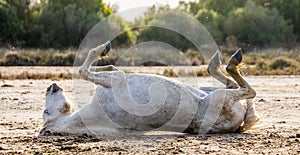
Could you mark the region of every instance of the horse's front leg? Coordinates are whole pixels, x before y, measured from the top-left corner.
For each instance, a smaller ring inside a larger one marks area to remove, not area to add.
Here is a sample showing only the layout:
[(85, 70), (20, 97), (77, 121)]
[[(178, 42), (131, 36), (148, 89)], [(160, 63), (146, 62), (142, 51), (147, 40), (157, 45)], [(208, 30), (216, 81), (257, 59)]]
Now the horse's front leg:
[(103, 66), (97, 67), (99, 66), (95, 67), (90, 66), (92, 67), (90, 67), (90, 71), (95, 72), (111, 71), (118, 71), (120, 70), (113, 65), (106, 65), (108, 66)]
[(115, 67), (111, 65), (102, 67), (100, 67), (94, 68), (96, 67), (91, 67), (91, 64), (95, 61), (96, 61), (99, 56), (105, 56), (109, 51), (111, 47), (111, 45), (109, 41), (89, 51), (87, 57), (82, 65), (79, 70), (79, 73), (82, 79), (98, 84), (102, 86), (110, 88), (111, 86), (111, 81), (114, 75), (120, 71)]
[[(207, 72), (213, 77), (225, 85), (227, 89), (235, 89), (239, 88), (238, 84), (228, 77), (220, 70), (221, 66), (221, 58), (220, 53), (218, 50), (212, 57), (207, 69)], [(200, 91), (201, 90), (209, 94), (210, 93), (218, 89), (222, 89), (219, 87), (200, 87)]]
[(219, 81), (223, 83), (226, 87), (226, 88), (231, 89), (235, 89), (239, 87), (238, 84), (237, 84), (232, 80), (221, 72), (220, 67), (221, 67), (221, 63), (220, 54), (218, 50), (211, 59), (211, 60), (208, 66), (207, 70), (210, 75)]

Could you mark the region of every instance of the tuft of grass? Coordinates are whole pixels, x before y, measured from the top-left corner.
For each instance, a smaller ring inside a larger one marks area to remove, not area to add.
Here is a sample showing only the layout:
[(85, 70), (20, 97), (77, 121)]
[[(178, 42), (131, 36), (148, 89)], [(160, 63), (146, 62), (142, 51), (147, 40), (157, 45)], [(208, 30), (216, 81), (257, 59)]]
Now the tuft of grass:
[(162, 75), (164, 76), (171, 77), (193, 77), (198, 76), (196, 77), (205, 76), (209, 76), (209, 73), (205, 70), (198, 70), (194, 72), (190, 71), (188, 71), (181, 69), (180, 69), (177, 74), (174, 70), (170, 69), (165, 69)]
[(208, 72), (205, 70), (200, 70), (196, 71), (196, 76), (199, 77), (206, 76), (210, 76)]
[(163, 74), (163, 76), (172, 77), (178, 77), (175, 71), (171, 69), (164, 69)]

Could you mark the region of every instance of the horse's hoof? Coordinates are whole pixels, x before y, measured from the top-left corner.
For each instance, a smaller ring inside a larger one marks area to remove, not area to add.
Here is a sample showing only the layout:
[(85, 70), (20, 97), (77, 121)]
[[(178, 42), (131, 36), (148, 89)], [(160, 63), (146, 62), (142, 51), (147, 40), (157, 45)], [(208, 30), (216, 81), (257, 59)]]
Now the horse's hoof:
[(109, 41), (107, 41), (104, 45), (108, 53), (109, 50), (110, 52), (111, 46), (111, 42)]
[(240, 47), (233, 56), (239, 63), (242, 61), (242, 50)]
[(242, 59), (242, 50), (240, 49), (238, 49), (235, 54), (234, 53), (229, 61), (229, 65), (230, 64), (237, 66), (241, 63)]
[(212, 57), (211, 60), (215, 62), (216, 65), (220, 65), (221, 64), (220, 59), (220, 54), (218, 50)]

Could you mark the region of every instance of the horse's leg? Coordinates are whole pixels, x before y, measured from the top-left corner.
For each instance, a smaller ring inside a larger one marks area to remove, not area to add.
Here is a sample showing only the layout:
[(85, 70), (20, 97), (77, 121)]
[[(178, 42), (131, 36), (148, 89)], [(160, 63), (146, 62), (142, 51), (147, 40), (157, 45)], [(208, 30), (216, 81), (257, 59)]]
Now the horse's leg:
[(250, 128), (259, 120), (255, 112), (255, 105), (252, 98), (253, 98), (256, 96), (256, 92), (255, 91), (240, 74), (238, 70), (240, 68), (238, 67), (241, 62), (242, 58), (242, 53), (240, 48), (231, 58), (227, 67), (226, 68), (227, 71), (238, 84), (239, 84), (240, 88), (240, 89), (237, 90), (236, 97), (238, 100), (245, 99), (246, 99), (246, 104), (247, 104), (245, 117), (244, 120), (244, 124), (240, 127), (240, 131), (242, 132), (247, 130)]
[[(238, 50), (231, 58), (227, 67), (228, 72), (239, 85), (239, 89), (218, 89), (210, 93), (205, 99), (210, 105), (206, 111), (207, 115), (207, 119), (205, 118), (203, 119), (204, 125), (201, 125), (200, 132), (208, 132), (205, 130), (207, 126), (213, 125), (210, 132), (229, 132), (244, 131), (252, 126), (257, 121), (257, 117), (255, 115), (255, 111), (253, 106), (253, 102), (248, 102), (257, 95), (255, 91), (240, 74), (238, 70), (238, 66), (242, 60), (242, 55), (241, 50)], [(246, 99), (247, 103), (247, 109), (245, 113), (243, 107), (239, 101)], [(215, 122), (211, 121), (217, 119)], [(244, 122), (243, 126), (240, 125)]]
[(229, 63), (226, 68), (226, 70), (230, 75), (238, 84), (240, 88), (233, 92), (236, 92), (235, 96), (237, 100), (248, 99), (254, 98), (256, 96), (256, 92), (240, 74), (239, 69), (239, 64), (241, 63), (242, 59), (242, 53), (241, 49), (238, 49), (236, 53), (231, 57)]
[(120, 70), (113, 65), (106, 65), (108, 66), (94, 67), (90, 66), (90, 70), (93, 72), (97, 72), (110, 71), (118, 71)]
[(208, 66), (207, 70), (210, 75), (219, 81), (226, 85), (226, 88), (233, 89), (235, 89), (239, 87), (236, 83), (222, 73), (220, 69), (221, 64), (220, 55), (219, 51), (217, 51), (211, 59), (211, 60)]
[(259, 121), (259, 119), (257, 115), (256, 116), (255, 105), (253, 99), (247, 99), (246, 102), (247, 106), (246, 108), (246, 112), (243, 125), (240, 128), (240, 132), (246, 131), (247, 130), (251, 128), (255, 123)]
[[(89, 51), (87, 57), (82, 65), (79, 70), (79, 73), (82, 79), (101, 85), (105, 87), (111, 87), (111, 79), (114, 74), (119, 71), (113, 71), (116, 69), (115, 67), (111, 65), (98, 68), (94, 69), (96, 68), (91, 67), (91, 64), (100, 56), (104, 56), (110, 49), (110, 42), (106, 42), (106, 43), (99, 46)], [(94, 71), (90, 71), (91, 68)]]

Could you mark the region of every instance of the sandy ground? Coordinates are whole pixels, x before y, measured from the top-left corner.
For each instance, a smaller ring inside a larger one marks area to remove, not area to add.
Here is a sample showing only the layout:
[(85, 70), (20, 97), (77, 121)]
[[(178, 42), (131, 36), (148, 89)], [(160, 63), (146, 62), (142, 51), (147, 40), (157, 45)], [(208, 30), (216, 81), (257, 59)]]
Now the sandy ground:
[[(257, 111), (260, 116), (260, 122), (256, 125), (254, 129), (241, 134), (212, 134), (196, 135), (180, 134), (164, 132), (154, 132), (146, 134), (139, 134), (114, 136), (92, 137), (86, 135), (82, 135), (77, 137), (64, 137), (38, 138), (37, 135), (42, 125), (42, 112), (44, 107), (45, 91), (48, 86), (54, 82), (63, 87), (66, 95), (74, 102), (74, 89), (72, 80), (53, 81), (49, 80), (0, 80), (0, 154), (50, 154), (96, 154), (101, 153), (112, 154), (117, 153), (128, 154), (143, 153), (156, 154), (160, 153), (175, 154), (278, 154), (300, 154), (300, 76), (295, 77), (285, 76), (274, 76), (272, 77), (247, 77), (247, 79), (257, 91), (256, 105)], [(80, 107), (89, 100), (95, 89), (93, 85), (86, 83), (81, 89), (86, 89), (82, 99), (77, 102), (77, 106)], [(204, 86), (219, 85), (215, 81), (207, 77), (205, 78), (197, 78), (199, 85)], [(179, 78), (179, 80), (191, 85), (194, 85), (195, 78)]]

